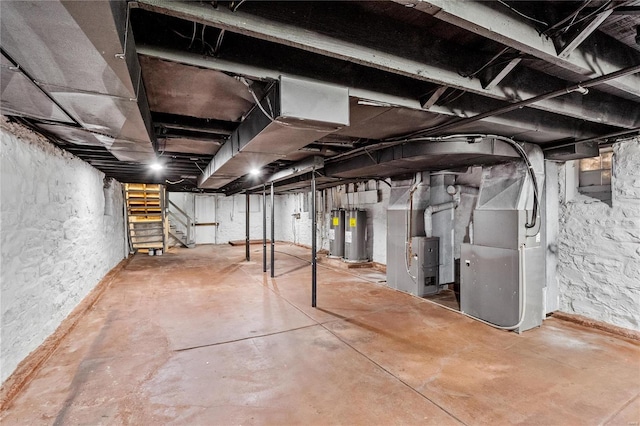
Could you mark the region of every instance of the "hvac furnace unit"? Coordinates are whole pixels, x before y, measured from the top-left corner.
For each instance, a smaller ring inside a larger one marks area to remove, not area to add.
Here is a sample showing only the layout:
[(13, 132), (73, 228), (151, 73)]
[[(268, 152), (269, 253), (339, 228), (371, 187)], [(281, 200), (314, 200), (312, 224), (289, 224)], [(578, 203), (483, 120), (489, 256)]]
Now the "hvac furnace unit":
[(411, 279), (403, 283), (404, 288), (399, 289), (421, 297), (437, 293), (439, 289), (438, 285), (439, 281), (438, 277), (439, 273), (439, 237), (413, 237), (411, 240), (411, 247), (410, 256), (408, 260), (408, 268)]
[(365, 210), (351, 209), (346, 211), (345, 217), (344, 260), (351, 262), (365, 261), (369, 259), (366, 252), (366, 236), (367, 218)]
[(345, 249), (345, 209), (335, 209), (331, 211), (331, 215), (329, 232), (330, 250), (329, 257), (344, 257)]
[[(531, 177), (524, 163), (510, 163), (484, 169), (477, 207), (473, 214), (473, 240), (471, 244), (461, 244), (461, 280), (460, 295), (462, 312), (504, 328), (513, 329), (519, 332), (541, 325), (544, 316), (543, 293), (545, 271), (544, 252), (541, 242), (539, 208), (533, 208), (533, 187)], [(538, 155), (533, 162), (538, 182), (538, 188), (542, 188), (543, 170), (542, 154), (534, 151)]]

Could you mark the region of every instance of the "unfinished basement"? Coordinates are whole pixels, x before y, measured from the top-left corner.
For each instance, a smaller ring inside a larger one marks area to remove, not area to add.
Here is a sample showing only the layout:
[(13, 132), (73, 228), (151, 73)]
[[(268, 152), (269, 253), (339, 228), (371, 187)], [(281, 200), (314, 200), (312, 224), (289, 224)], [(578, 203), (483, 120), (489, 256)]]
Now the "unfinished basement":
[(5, 1), (0, 2), (1, 115), (0, 120), (0, 423), (5, 424), (314, 424), (577, 424), (638, 425), (640, 419), (640, 0), (505, 1), (465, 0), (322, 1)]

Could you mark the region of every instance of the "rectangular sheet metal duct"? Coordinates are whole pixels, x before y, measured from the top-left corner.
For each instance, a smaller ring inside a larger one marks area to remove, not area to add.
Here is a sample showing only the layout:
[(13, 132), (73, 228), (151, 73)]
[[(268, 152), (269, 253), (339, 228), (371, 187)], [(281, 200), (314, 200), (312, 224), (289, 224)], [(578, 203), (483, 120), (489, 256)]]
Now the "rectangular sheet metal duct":
[[(75, 121), (86, 130), (99, 135), (98, 141), (106, 140), (105, 146), (118, 160), (142, 162), (154, 160), (156, 155), (152, 142), (153, 134), (150, 115), (135, 46), (132, 29), (128, 21), (128, 2), (102, 1), (89, 2), (48, 1), (1, 2), (1, 30), (2, 48), (9, 58), (2, 58), (2, 108), (8, 107), (11, 114), (67, 124)], [(63, 139), (70, 133), (65, 125), (59, 129), (49, 128), (50, 132)], [(20, 72), (4, 67), (13, 61), (19, 66)], [(17, 100), (18, 89), (24, 89), (26, 94), (25, 99)], [(76, 135), (66, 142), (74, 143)], [(3, 80), (10, 77), (8, 84)]]
[[(340, 128), (349, 125), (349, 99), (348, 88), (281, 76), (278, 85), (274, 86), (261, 101), (264, 112), (259, 108), (254, 108), (216, 154), (199, 179), (198, 186), (202, 188), (218, 189), (246, 174), (252, 169), (261, 167), (286, 156)], [(265, 113), (271, 114), (269, 118)]]

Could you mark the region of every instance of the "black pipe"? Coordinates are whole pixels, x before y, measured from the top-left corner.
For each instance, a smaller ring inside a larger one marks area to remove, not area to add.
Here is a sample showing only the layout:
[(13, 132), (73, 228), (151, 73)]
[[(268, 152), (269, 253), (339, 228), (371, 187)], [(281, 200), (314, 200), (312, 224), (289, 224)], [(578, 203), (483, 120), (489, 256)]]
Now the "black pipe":
[(246, 226), (246, 232), (245, 249), (245, 253), (246, 261), (250, 261), (250, 196), (248, 192), (246, 192), (246, 220), (245, 218)]
[(274, 265), (275, 261), (274, 238), (275, 217), (274, 210), (274, 184), (275, 183), (271, 182), (271, 244), (270, 242), (271, 248), (271, 269), (270, 276), (274, 279)]
[(511, 103), (499, 108), (481, 113), (470, 117), (462, 118), (456, 118), (439, 125), (412, 133), (403, 137), (397, 137), (392, 139), (395, 140), (409, 139), (417, 136), (429, 136), (435, 134), (440, 134), (452, 128), (472, 123), (480, 120), (486, 118), (503, 114), (532, 104), (537, 102), (554, 98), (576, 91), (584, 91), (584, 89), (602, 84), (615, 79), (640, 72), (640, 65), (638, 64), (607, 74), (592, 78), (579, 83), (573, 84), (565, 88), (552, 91), (523, 100)]
[(266, 185), (263, 184), (263, 272), (267, 272), (267, 265), (266, 242), (267, 234), (266, 225), (267, 227), (266, 218)]
[(312, 203), (311, 209), (312, 211), (312, 281), (312, 307), (316, 307), (317, 301), (317, 261), (316, 257), (317, 253), (316, 246), (316, 227), (317, 215), (316, 208), (317, 210), (316, 201), (316, 190), (315, 167), (312, 173), (311, 187)]

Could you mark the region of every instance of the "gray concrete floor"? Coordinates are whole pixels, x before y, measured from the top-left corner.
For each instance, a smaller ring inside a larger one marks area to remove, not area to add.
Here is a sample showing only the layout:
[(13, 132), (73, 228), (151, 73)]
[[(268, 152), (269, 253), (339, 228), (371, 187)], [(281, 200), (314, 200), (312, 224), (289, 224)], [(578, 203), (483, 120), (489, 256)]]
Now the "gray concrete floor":
[(205, 424), (470, 424), (605, 424), (636, 425), (640, 423), (640, 343), (554, 319), (521, 335), (499, 331), (415, 297), (379, 285), (380, 274), (370, 270), (319, 269), (318, 309), (310, 308), (310, 283), (309, 250), (280, 243), (277, 248), (275, 279), (262, 272), (261, 246), (252, 246), (252, 262), (244, 262), (244, 247), (212, 246), (175, 250), (157, 258), (138, 254), (117, 277), (105, 293), (1, 415), (2, 424)]

